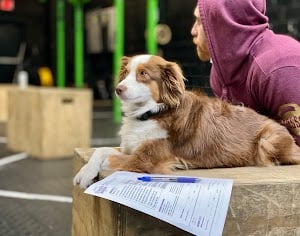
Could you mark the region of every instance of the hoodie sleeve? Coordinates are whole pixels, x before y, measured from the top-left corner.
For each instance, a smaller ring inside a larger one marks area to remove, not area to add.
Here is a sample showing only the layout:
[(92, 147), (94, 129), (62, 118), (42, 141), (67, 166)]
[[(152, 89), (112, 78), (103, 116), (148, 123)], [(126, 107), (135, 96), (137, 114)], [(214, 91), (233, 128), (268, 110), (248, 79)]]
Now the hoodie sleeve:
[(284, 67), (277, 70), (271, 73), (267, 80), (265, 80), (261, 87), (261, 93), (263, 97), (263, 101), (265, 109), (270, 111), (269, 115), (275, 119), (287, 128), (294, 137), (297, 144), (300, 146), (300, 68), (294, 67)]

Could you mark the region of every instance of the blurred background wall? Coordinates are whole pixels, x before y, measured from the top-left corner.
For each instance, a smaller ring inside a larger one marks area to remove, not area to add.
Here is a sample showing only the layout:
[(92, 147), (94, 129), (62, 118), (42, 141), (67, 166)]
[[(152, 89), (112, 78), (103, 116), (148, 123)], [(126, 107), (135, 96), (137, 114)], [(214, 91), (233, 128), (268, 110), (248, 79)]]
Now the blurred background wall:
[[(26, 49), (22, 66), (29, 72), (30, 83), (39, 84), (37, 73), (37, 68), (41, 66), (48, 66), (55, 76), (56, 72), (56, 0), (15, 0), (15, 9), (9, 12), (0, 11), (0, 57), (18, 55), (20, 43), (26, 41)], [(159, 53), (169, 60), (175, 61), (181, 65), (188, 80), (187, 87), (200, 87), (211, 95), (208, 79), (210, 67), (209, 63), (202, 63), (198, 61), (190, 34), (190, 30), (193, 23), (193, 10), (197, 0), (160, 0), (160, 13), (159, 22), (168, 25), (172, 33), (172, 38), (170, 42), (164, 45), (159, 45)], [(85, 86), (94, 89), (94, 99), (110, 99), (112, 86), (112, 53), (113, 49), (109, 46), (112, 40), (109, 35), (109, 24), (100, 25), (98, 37), (94, 37), (99, 45), (90, 45), (91, 30), (94, 27), (89, 27), (87, 16), (96, 11), (100, 11), (113, 6), (113, 0), (92, 0), (84, 5), (85, 19), (85, 48), (84, 59)], [(145, 26), (146, 0), (125, 0), (125, 55), (132, 55), (140, 53), (146, 53), (145, 46)], [(300, 0), (267, 0), (267, 13), (270, 19), (271, 26), (275, 32), (289, 34), (300, 40)], [(73, 15), (72, 6), (67, 0), (65, 5), (66, 41), (66, 78), (67, 86), (73, 86), (74, 60), (73, 43)], [(0, 83), (11, 83), (14, 75), (15, 65), (8, 65), (0, 64)]]

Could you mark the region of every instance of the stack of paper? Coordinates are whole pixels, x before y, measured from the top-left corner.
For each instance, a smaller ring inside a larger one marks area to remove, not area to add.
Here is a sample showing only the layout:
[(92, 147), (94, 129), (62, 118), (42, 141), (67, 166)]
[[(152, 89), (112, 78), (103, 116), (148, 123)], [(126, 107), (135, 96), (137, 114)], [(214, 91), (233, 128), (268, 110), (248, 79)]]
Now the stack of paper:
[(85, 193), (100, 197), (122, 204), (160, 219), (169, 223), (177, 227), (196, 235), (207, 236), (205, 235), (217, 236), (222, 234), (229, 204), (232, 189), (233, 181), (228, 179), (201, 178), (195, 183), (184, 183), (161, 181), (163, 182), (146, 182), (138, 180), (139, 177), (145, 176), (156, 177), (162, 175), (153, 175), (130, 172), (119, 171), (90, 186)]

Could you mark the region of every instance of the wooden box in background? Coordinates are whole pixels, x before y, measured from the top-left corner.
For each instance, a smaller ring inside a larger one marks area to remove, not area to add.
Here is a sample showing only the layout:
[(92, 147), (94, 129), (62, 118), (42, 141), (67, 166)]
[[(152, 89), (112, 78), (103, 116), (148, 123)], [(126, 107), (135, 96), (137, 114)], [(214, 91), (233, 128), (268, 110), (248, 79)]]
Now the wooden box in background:
[(8, 116), (8, 92), (12, 89), (16, 89), (17, 87), (16, 85), (10, 84), (0, 84), (0, 122), (4, 122), (3, 123), (7, 122)]
[[(8, 148), (14, 151), (20, 149), (26, 152), (29, 156), (40, 159), (51, 159), (67, 157), (72, 157), (75, 147), (90, 147), (92, 124), (92, 94), (91, 90), (87, 89), (63, 88), (65, 89), (55, 88), (48, 88), (34, 87), (36, 88), (21, 89), (18, 93), (14, 91), (10, 94), (11, 100), (10, 105), (16, 107), (11, 109), (16, 112), (11, 114), (8, 129)], [(20, 140), (21, 138), (26, 140)]]
[[(251, 236), (255, 235), (282, 236), (293, 236), (300, 235), (300, 165), (292, 165), (290, 166), (262, 167), (252, 167), (209, 169), (184, 171), (177, 171), (178, 175), (206, 177), (213, 178), (226, 178), (233, 179), (234, 183), (229, 207), (223, 233), (223, 236), (232, 236), (236, 235)], [(136, 236), (161, 235), (178, 235), (182, 236), (190, 234), (156, 218), (117, 203), (83, 193), (83, 190), (76, 185), (73, 190), (72, 225), (72, 236), (88, 235), (97, 236), (117, 235)], [(93, 149), (76, 149), (73, 164), (73, 172), (75, 176), (78, 171), (88, 160), (93, 153)]]
[(31, 100), (29, 95), (31, 95), (35, 89), (34, 87), (30, 87), (23, 89), (17, 88), (13, 90), (8, 91), (8, 117), (6, 126), (7, 142), (7, 148), (12, 151), (17, 152), (25, 152), (30, 144), (29, 132), (30, 130), (29, 122), (31, 119)]

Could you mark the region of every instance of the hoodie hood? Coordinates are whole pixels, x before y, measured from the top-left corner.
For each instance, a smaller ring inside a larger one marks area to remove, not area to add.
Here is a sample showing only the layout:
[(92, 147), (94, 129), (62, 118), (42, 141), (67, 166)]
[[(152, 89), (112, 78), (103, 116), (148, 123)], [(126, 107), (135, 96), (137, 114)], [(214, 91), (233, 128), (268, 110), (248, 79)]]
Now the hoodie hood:
[(241, 81), (241, 76), (247, 77), (243, 73), (247, 64), (247, 59), (252, 47), (262, 38), (262, 33), (269, 27), (268, 22), (268, 18), (265, 14), (266, 8), (266, 4), (265, 0), (198, 0), (198, 7), (201, 19), (206, 36), (208, 45), (213, 64), (211, 74), (211, 83), (212, 87), (216, 86), (216, 81), (222, 82), (217, 86), (222, 88), (222, 94), (216, 94), (221, 97), (226, 96), (226, 87)]

